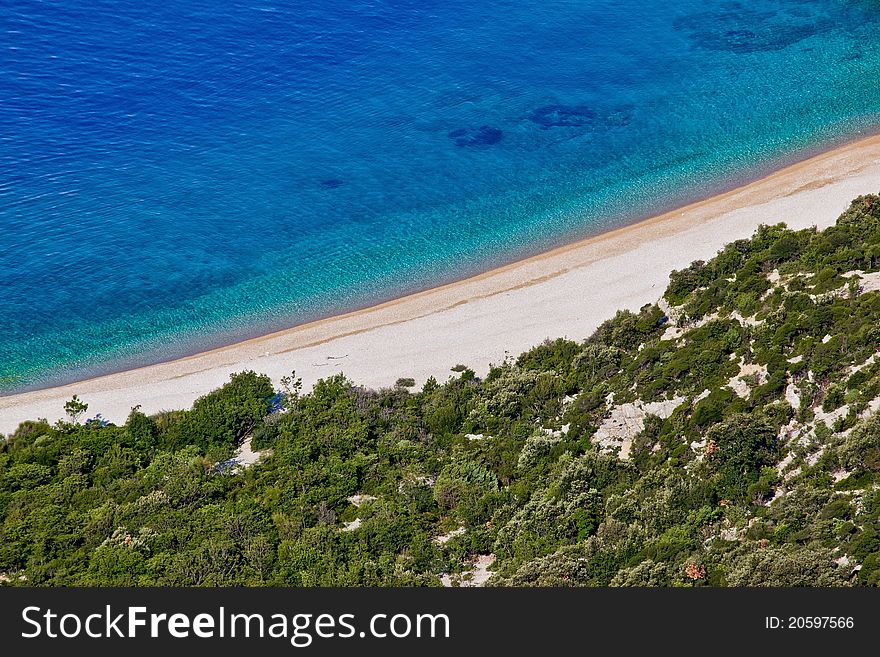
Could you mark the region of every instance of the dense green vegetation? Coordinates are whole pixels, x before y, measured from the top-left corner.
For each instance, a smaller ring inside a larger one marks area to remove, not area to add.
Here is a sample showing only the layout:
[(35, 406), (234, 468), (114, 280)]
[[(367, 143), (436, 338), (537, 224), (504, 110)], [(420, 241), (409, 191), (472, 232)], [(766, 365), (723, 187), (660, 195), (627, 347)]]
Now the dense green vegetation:
[[(379, 392), (357, 387), (340, 375), (323, 381), (306, 395), (292, 376), (279, 394), (266, 377), (245, 371), (189, 409), (148, 417), (135, 408), (123, 427), (89, 419), (81, 401), (70, 400), (67, 423), (26, 422), (0, 445), (0, 572), (8, 585), (440, 585), (440, 575), (466, 572), (477, 555), (495, 555), (491, 585), (878, 585), (880, 581), (880, 412), (880, 291), (862, 291), (862, 275), (880, 270), (880, 197), (857, 198), (835, 226), (821, 232), (762, 226), (752, 239), (733, 242), (708, 263), (699, 262), (673, 274), (664, 300), (637, 313), (621, 312), (583, 343), (555, 339), (495, 368), (482, 380), (463, 365), (443, 384), (430, 380), (416, 392), (411, 379)], [(263, 453), (259, 462), (246, 468), (227, 462), (245, 439)], [(640, 418), (628, 435), (613, 427), (614, 415), (628, 409)]]

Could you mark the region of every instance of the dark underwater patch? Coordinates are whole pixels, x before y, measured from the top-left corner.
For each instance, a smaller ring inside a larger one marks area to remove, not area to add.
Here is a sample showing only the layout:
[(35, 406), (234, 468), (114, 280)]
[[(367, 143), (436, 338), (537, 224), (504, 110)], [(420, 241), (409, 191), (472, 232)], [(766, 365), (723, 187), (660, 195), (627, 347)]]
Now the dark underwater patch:
[(683, 32), (698, 46), (709, 50), (726, 51), (738, 54), (781, 50), (834, 27), (826, 16), (814, 16), (795, 7), (780, 4), (776, 10), (760, 11), (738, 2), (725, 4), (721, 10), (696, 13), (675, 20), (675, 29)]
[(462, 128), (451, 131), (446, 135), (459, 147), (482, 147), (494, 145), (501, 141), (503, 134), (503, 130), (487, 125), (483, 125), (476, 129)]
[(344, 181), (338, 178), (328, 178), (320, 181), (320, 185), (325, 188), (330, 189), (335, 189), (343, 185)]

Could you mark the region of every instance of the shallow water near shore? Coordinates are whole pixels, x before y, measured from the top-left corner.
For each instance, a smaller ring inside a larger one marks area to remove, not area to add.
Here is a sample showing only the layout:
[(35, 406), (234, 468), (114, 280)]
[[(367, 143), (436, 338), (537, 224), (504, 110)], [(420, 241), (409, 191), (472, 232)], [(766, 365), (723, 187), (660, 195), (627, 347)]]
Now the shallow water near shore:
[(137, 3), (62, 1), (51, 3), (13, 2), (2, 19), (6, 42), (0, 60), (0, 245), (0, 391), (9, 393), (184, 354), (429, 287), (691, 200), (798, 156), (876, 128), (880, 109), (880, 7), (876, 2), (831, 0), (552, 2), (421, 2), (223, 3), (190, 0), (147, 9)]

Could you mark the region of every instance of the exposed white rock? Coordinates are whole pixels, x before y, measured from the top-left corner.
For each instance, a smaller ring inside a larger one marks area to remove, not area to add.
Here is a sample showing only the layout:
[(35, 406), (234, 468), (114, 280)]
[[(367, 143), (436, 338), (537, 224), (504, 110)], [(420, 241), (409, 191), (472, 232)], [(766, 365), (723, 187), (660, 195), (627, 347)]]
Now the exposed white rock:
[(252, 437), (248, 436), (237, 450), (234, 458), (244, 469), (256, 463), (263, 455), (263, 453), (252, 449)]
[(362, 522), (360, 518), (356, 518), (356, 519), (350, 522), (344, 524), (341, 530), (346, 532), (353, 531), (359, 528)]
[(360, 507), (361, 505), (367, 502), (376, 500), (377, 498), (373, 496), (365, 494), (359, 493), (348, 497), (347, 500), (356, 507)]
[(561, 438), (563, 434), (567, 432), (571, 424), (566, 424), (559, 430), (554, 430), (542, 427), (540, 429), (541, 432), (548, 436), (552, 438)]
[(255, 451), (252, 447), (252, 437), (248, 435), (236, 451), (232, 458), (217, 464), (216, 469), (220, 472), (227, 474), (236, 474), (258, 462), (262, 457), (271, 455), (271, 450)]
[(796, 477), (802, 472), (802, 469), (799, 465), (788, 472), (784, 477), (785, 481), (788, 481)]
[(692, 325), (692, 328), (699, 328), (707, 324), (720, 318), (720, 315), (717, 311), (703, 317)]
[(778, 462), (777, 467), (777, 472), (784, 473), (787, 467), (793, 462), (794, 458), (794, 451), (789, 451), (783, 459)]
[(793, 383), (789, 383), (786, 388), (785, 393), (785, 398), (787, 402), (791, 405), (794, 410), (798, 410), (800, 407), (801, 401), (798, 389)]
[(683, 306), (671, 306), (662, 296), (657, 302), (657, 305), (668, 319), (670, 324), (677, 325), (683, 313)]
[(730, 315), (730, 317), (736, 320), (741, 324), (745, 326), (759, 326), (763, 324), (765, 320), (758, 320), (753, 316), (748, 318), (744, 317), (737, 311), (733, 311)]
[(446, 543), (450, 540), (465, 533), (466, 529), (463, 525), (457, 529), (453, 530), (446, 534), (438, 536), (433, 539), (433, 542), (438, 545), (442, 545)]
[(880, 272), (874, 272), (861, 275), (861, 280), (859, 287), (860, 294), (876, 291), (880, 291)]
[(878, 352), (873, 353), (866, 361), (859, 365), (852, 367), (850, 371), (852, 373), (854, 373), (871, 366), (878, 360)]
[(842, 275), (846, 278), (849, 278), (853, 276), (858, 277), (858, 294), (863, 294), (875, 291), (880, 291), (880, 272), (875, 272), (865, 273), (860, 270), (852, 270)]
[(824, 422), (829, 428), (833, 428), (834, 425), (839, 419), (847, 416), (849, 412), (849, 405), (846, 404), (829, 412), (822, 411), (822, 408), (817, 406), (814, 410), (815, 416), (814, 423)]
[(690, 443), (690, 447), (696, 454), (694, 461), (697, 462), (703, 461), (705, 457), (705, 452), (703, 451), (708, 441), (704, 438), (700, 441), (693, 441)]
[(465, 434), (465, 436), (468, 440), (481, 440), (485, 438), (484, 434), (469, 434), (471, 433)]
[(693, 399), (693, 403), (697, 403), (702, 400), (708, 397), (711, 393), (709, 389), (704, 389), (702, 392)]
[(739, 398), (748, 398), (750, 394), (750, 387), (745, 381), (738, 377), (734, 377), (727, 383), (728, 387), (732, 389)]
[(851, 473), (843, 469), (839, 469), (832, 473), (832, 478), (835, 484), (838, 483), (849, 476)]
[(806, 463), (810, 466), (815, 466), (818, 461), (826, 449), (826, 445), (821, 445), (817, 451), (809, 455), (806, 459)]
[(728, 528), (722, 529), (719, 533), (719, 537), (723, 540), (730, 542), (738, 540), (739, 536), (739, 532), (737, 527), (733, 526)]
[(646, 404), (640, 400), (630, 403), (622, 404), (612, 408), (609, 417), (605, 418), (591, 440), (605, 450), (609, 451), (616, 446), (620, 448), (619, 455), (621, 459), (628, 459), (633, 438), (639, 433), (644, 430), (645, 420), (648, 415), (654, 415), (663, 419), (667, 418), (685, 401), (686, 397), (674, 397), (676, 398)]
[(729, 380), (728, 385), (740, 398), (748, 398), (752, 392), (748, 382), (743, 379), (746, 377), (757, 376), (757, 385), (761, 385), (766, 382), (768, 374), (766, 366), (753, 363), (746, 364), (741, 359), (739, 373)]
[(445, 574), (441, 576), (441, 581), (444, 587), (482, 587), (492, 574), (489, 569), (496, 559), (494, 554), (478, 555), (472, 563), (473, 569), (460, 575), (452, 576)]

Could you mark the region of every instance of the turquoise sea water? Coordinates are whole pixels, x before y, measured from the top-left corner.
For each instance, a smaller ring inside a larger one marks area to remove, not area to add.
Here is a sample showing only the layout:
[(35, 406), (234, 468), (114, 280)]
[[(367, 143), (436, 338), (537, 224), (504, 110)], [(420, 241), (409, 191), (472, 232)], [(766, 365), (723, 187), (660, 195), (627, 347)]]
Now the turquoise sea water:
[(129, 0), (8, 0), (0, 12), (0, 392), (41, 386), (184, 354), (429, 287), (706, 195), (834, 143), (876, 129), (880, 112), (880, 3), (876, 0), (632, 0), (604, 1), (358, 0), (140, 3)]

